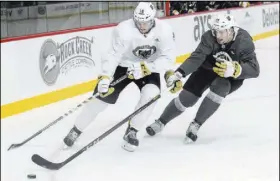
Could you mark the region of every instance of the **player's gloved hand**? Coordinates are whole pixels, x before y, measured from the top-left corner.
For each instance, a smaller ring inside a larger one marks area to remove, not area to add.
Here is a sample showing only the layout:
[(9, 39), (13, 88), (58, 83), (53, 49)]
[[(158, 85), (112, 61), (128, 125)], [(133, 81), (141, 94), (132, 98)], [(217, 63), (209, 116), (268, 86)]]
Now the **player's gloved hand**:
[(148, 64), (144, 62), (142, 62), (133, 64), (129, 67), (128, 68), (127, 72), (128, 74), (128, 78), (131, 79), (140, 79), (146, 76), (151, 74), (151, 71), (149, 69)]
[(101, 75), (103, 76), (99, 76), (98, 79), (98, 88), (99, 96), (103, 98), (113, 93), (115, 89), (113, 88), (115, 87), (110, 87), (110, 78), (109, 76)]
[(236, 78), (241, 74), (242, 68), (238, 62), (236, 61), (229, 61), (219, 59), (221, 60), (216, 62), (214, 68), (213, 66), (213, 71), (216, 73), (221, 77), (227, 78), (228, 77), (232, 77)]
[(183, 84), (181, 80), (182, 76), (183, 75), (179, 72), (174, 72), (173, 70), (169, 70), (165, 73), (164, 77), (166, 82), (166, 86), (169, 87), (173, 87), (170, 90), (171, 93), (175, 93), (181, 90), (183, 86)]

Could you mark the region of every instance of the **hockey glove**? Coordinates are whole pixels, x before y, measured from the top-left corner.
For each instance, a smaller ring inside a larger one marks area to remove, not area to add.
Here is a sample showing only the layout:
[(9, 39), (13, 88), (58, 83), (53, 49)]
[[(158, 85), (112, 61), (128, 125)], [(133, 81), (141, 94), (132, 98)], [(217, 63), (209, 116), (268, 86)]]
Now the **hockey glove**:
[(219, 75), (221, 77), (228, 78), (226, 77), (231, 77), (236, 78), (241, 74), (242, 68), (238, 62), (236, 61), (231, 61), (233, 62), (227, 61), (220, 61), (215, 63), (215, 67), (213, 67), (213, 71)]
[(144, 62), (142, 62), (133, 64), (129, 67), (128, 67), (127, 73), (128, 71), (128, 78), (131, 79), (140, 79), (146, 76), (151, 74), (151, 72), (148, 67), (148, 64)]
[(180, 79), (182, 78), (182, 74), (179, 72), (174, 72), (173, 70), (169, 70), (165, 73), (164, 77), (166, 82), (166, 86), (169, 87), (173, 87), (170, 90), (171, 93), (175, 93), (181, 90), (183, 86), (183, 84), (181, 80)]
[(98, 79), (98, 90), (100, 97), (104, 98), (105, 97), (106, 97), (114, 92), (115, 88), (114, 90), (114, 87), (110, 87), (110, 82), (111, 82), (109, 77), (107, 76), (99, 76)]

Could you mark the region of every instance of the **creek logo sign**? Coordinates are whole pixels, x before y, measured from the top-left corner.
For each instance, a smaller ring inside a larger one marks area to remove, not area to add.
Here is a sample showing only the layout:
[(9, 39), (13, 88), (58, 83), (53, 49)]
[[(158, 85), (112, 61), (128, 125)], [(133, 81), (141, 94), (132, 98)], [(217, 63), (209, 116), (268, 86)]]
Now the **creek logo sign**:
[(86, 67), (90, 68), (96, 65), (92, 57), (92, 46), (94, 42), (94, 38), (89, 39), (81, 36), (77, 36), (60, 43), (58, 43), (51, 39), (48, 39), (42, 44), (39, 59), (39, 67), (42, 79), (46, 84), (50, 86), (54, 84), (57, 80), (60, 74), (67, 74), (71, 70), (80, 67)]

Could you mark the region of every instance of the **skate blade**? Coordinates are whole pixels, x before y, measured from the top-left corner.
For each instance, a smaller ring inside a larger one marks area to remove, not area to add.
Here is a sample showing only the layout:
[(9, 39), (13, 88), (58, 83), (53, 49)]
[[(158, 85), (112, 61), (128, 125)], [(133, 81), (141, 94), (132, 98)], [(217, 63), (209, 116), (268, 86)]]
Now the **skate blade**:
[(65, 144), (63, 145), (62, 149), (63, 151), (72, 150), (76, 150), (80, 148), (82, 146), (80, 144), (76, 143), (74, 145), (70, 146), (70, 147)]
[(137, 146), (129, 144), (129, 143), (125, 141), (122, 145), (122, 148), (127, 151), (132, 152), (134, 152), (136, 150)]
[(70, 147), (66, 145), (64, 145), (62, 149), (64, 151), (68, 150), (72, 147)]
[(187, 137), (184, 139), (184, 144), (190, 144), (194, 143), (194, 141)]

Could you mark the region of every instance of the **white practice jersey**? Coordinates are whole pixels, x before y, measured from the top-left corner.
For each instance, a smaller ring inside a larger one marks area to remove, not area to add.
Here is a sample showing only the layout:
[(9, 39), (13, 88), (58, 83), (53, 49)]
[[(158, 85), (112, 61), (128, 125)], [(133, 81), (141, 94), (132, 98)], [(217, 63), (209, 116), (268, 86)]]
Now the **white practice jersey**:
[(140, 61), (145, 61), (147, 65), (151, 72), (161, 72), (172, 68), (176, 58), (175, 51), (175, 36), (172, 29), (170, 25), (163, 21), (155, 18), (155, 26), (151, 29), (149, 33), (145, 35), (141, 34), (135, 25), (133, 19), (129, 19), (118, 24), (113, 30), (111, 47), (107, 53), (102, 58), (102, 75), (113, 76), (117, 66), (128, 67), (132, 64), (142, 62)]

